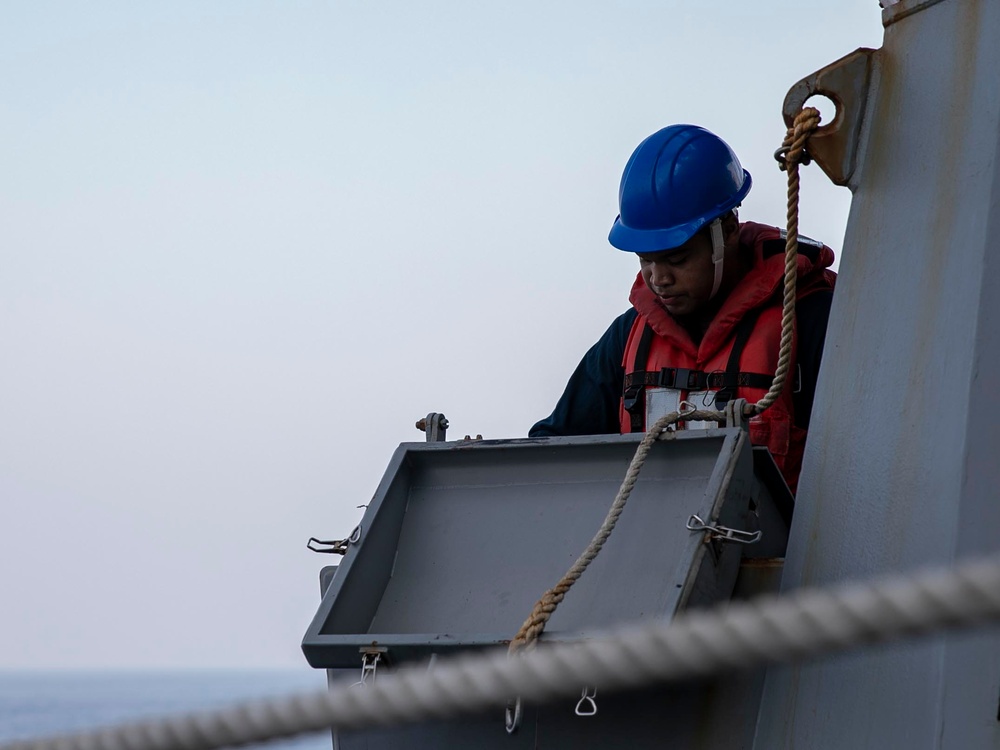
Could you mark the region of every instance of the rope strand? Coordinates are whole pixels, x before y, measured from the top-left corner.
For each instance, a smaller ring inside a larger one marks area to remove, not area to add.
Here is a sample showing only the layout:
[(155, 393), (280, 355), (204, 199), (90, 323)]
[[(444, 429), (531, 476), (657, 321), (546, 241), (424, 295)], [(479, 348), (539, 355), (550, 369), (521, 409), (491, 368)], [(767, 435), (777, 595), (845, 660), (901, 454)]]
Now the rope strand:
[(800, 187), (799, 164), (808, 163), (807, 143), (809, 136), (819, 127), (820, 113), (816, 108), (806, 107), (797, 114), (792, 127), (788, 129), (781, 148), (778, 152), (782, 157), (779, 162), (788, 175), (788, 194), (786, 220), (786, 244), (783, 307), (779, 357), (774, 379), (767, 393), (756, 404), (748, 405), (748, 414), (760, 414), (772, 405), (780, 395), (786, 382), (791, 363), (794, 328), (797, 276), (799, 191)]
[(587, 547), (555, 586), (545, 592), (536, 603), (528, 617), (510, 643), (509, 650), (511, 654), (534, 645), (543, 632), (548, 621), (569, 590), (600, 552), (615, 526), (635, 485), (640, 471), (653, 444), (667, 428), (681, 420), (693, 419), (720, 422), (725, 420), (724, 413), (716, 411), (692, 410), (669, 412), (659, 419), (647, 432), (638, 446), (615, 498), (601, 526)]

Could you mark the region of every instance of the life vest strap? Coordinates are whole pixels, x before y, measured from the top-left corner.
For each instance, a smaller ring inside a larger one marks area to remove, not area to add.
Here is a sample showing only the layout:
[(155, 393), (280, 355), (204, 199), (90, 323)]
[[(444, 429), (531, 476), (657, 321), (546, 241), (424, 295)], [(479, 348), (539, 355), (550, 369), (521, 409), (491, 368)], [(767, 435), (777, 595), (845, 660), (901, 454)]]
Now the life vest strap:
[(626, 392), (633, 387), (659, 387), (690, 391), (714, 390), (744, 388), (768, 389), (773, 381), (773, 374), (719, 371), (706, 372), (682, 368), (665, 367), (657, 371), (639, 371), (626, 374), (624, 384)]
[[(646, 404), (645, 387), (668, 388), (687, 391), (718, 391), (716, 402), (720, 406), (735, 397), (738, 388), (751, 388), (769, 391), (775, 376), (771, 374), (738, 371), (741, 357), (765, 307), (760, 307), (747, 313), (736, 326), (733, 344), (725, 371), (718, 370), (709, 372), (680, 368), (666, 367), (656, 371), (642, 370), (647, 365), (655, 331), (645, 322), (637, 347), (632, 367), (634, 371), (625, 374), (623, 386), (623, 406), (629, 417), (631, 432), (641, 432), (646, 429), (645, 418)], [(793, 386), (793, 392), (801, 388), (801, 369), (796, 367), (796, 382)], [(774, 296), (778, 297), (779, 289)]]
[[(630, 432), (645, 432), (645, 395), (644, 384), (629, 384), (627, 374), (623, 389), (623, 406), (630, 416)], [(649, 353), (654, 335), (654, 331), (649, 324), (645, 323), (637, 348), (632, 370), (636, 370), (645, 366), (649, 358)]]

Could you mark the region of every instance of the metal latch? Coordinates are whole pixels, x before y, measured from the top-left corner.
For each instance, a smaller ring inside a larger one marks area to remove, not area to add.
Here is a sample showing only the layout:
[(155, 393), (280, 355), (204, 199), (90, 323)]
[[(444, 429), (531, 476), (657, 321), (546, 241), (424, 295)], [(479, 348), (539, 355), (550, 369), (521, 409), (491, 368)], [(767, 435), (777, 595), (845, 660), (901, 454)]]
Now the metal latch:
[(362, 662), (360, 679), (356, 682), (351, 686), (364, 688), (371, 684), (375, 684), (379, 663), (385, 660), (387, 656), (387, 648), (383, 647), (364, 647), (360, 649), (362, 656)]
[(751, 532), (727, 527), (708, 524), (696, 514), (692, 514), (685, 527), (692, 531), (707, 531), (711, 533), (711, 538), (723, 541), (729, 541), (742, 544), (754, 544), (762, 538), (762, 531)]
[[(307, 548), (318, 553), (323, 553), (345, 555), (350, 544), (356, 544), (360, 541), (362, 529), (360, 523), (352, 532), (348, 538), (337, 540), (321, 540), (315, 537), (310, 537), (307, 543)], [(325, 544), (325, 548), (320, 546)]]

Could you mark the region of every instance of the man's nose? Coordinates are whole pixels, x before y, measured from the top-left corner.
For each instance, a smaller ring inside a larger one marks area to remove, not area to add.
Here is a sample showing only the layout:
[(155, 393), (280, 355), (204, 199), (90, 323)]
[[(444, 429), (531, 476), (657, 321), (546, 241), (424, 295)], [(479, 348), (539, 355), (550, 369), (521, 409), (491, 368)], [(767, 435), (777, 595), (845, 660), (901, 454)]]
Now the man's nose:
[(673, 277), (670, 268), (665, 263), (651, 263), (651, 281), (654, 286), (660, 287), (672, 285)]

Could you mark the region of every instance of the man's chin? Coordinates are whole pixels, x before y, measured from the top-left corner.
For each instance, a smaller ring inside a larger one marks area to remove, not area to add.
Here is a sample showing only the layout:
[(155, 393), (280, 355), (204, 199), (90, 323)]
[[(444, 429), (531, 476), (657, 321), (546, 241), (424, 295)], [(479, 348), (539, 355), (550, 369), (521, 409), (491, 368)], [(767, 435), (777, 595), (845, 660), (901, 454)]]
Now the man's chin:
[(691, 312), (691, 300), (684, 296), (680, 295), (678, 296), (658, 297), (658, 301), (661, 307), (665, 309), (670, 314), (675, 316), (687, 314)]

